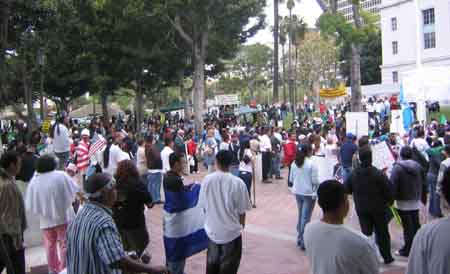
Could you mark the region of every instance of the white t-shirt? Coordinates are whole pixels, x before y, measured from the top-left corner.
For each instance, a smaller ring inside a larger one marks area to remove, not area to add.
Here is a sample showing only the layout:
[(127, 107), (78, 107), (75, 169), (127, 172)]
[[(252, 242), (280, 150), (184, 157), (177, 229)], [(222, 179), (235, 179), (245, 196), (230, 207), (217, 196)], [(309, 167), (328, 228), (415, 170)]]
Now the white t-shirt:
[(163, 172), (167, 172), (170, 170), (170, 166), (169, 157), (174, 152), (170, 147), (166, 146), (165, 146), (161, 152), (161, 157), (163, 169)]
[(242, 227), (240, 223), (240, 215), (251, 209), (251, 203), (245, 183), (239, 178), (229, 173), (218, 171), (205, 177), (202, 183), (199, 199), (199, 206), (205, 209), (206, 216), (204, 228), (210, 240), (218, 244), (226, 244), (236, 239), (241, 235)]
[(112, 176), (114, 176), (115, 173), (117, 169), (118, 163), (124, 160), (130, 160), (130, 158), (129, 154), (121, 150), (119, 146), (118, 146), (114, 144), (110, 146), (109, 159), (108, 167), (104, 169), (104, 171)]
[[(58, 124), (54, 129), (53, 148), (55, 153), (60, 153), (69, 152), (70, 148), (70, 144), (69, 131), (65, 125), (61, 124)], [(59, 128), (59, 135), (58, 132), (58, 126)]]
[(147, 165), (147, 161), (145, 153), (145, 147), (141, 146), (140, 146), (137, 151), (137, 167), (140, 175), (142, 175), (146, 174), (148, 170)]
[(312, 271), (313, 274), (362, 274), (379, 274), (379, 265), (375, 248), (370, 242), (368, 238), (361, 234), (350, 229), (343, 225), (334, 225), (325, 223), (317, 220), (306, 225), (304, 236), (305, 241), (306, 253), (311, 263)]
[(418, 273), (423, 274), (446, 274), (450, 273), (450, 234), (448, 233), (450, 230), (450, 218), (444, 218), (432, 222), (423, 226), (417, 233), (414, 239), (412, 248), (410, 253), (408, 266), (406, 274), (414, 274)]
[(240, 162), (240, 165), (239, 170), (241, 171), (250, 172), (248, 173), (253, 173), (252, 162), (253, 160), (253, 155), (250, 149), (245, 149), (244, 154), (244, 156), (248, 156), (252, 161), (247, 164), (243, 161)]
[(270, 152), (272, 150), (271, 141), (269, 136), (265, 134), (266, 135), (261, 136), (260, 139), (260, 151), (263, 152)]

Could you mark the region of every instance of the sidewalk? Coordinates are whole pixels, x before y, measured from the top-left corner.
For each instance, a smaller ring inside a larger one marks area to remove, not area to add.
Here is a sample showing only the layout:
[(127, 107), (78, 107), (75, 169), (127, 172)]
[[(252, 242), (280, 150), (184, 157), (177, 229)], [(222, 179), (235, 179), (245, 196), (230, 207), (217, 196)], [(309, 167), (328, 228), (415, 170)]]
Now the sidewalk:
[[(304, 253), (297, 248), (296, 241), (297, 206), (294, 198), (287, 188), (285, 181), (274, 181), (273, 184), (256, 184), (257, 197), (257, 208), (251, 210), (247, 216), (247, 225), (243, 234), (243, 254), (239, 274), (310, 274), (310, 268), (309, 263)], [(146, 211), (148, 229), (150, 234), (151, 243), (147, 250), (152, 254), (152, 264), (165, 264), (164, 255), (162, 225), (162, 204)], [(188, 259), (186, 267), (186, 274), (198, 274), (205, 273), (206, 251)], [(45, 252), (42, 247), (36, 247), (27, 250), (27, 266), (37, 266), (46, 264)], [(397, 258), (396, 262), (387, 267), (381, 264), (380, 273), (389, 274), (403, 274), (408, 260), (401, 258)], [(392, 221), (390, 227), (392, 242), (392, 250), (398, 249), (402, 242), (402, 236), (401, 229)], [(351, 213), (345, 223), (359, 231), (358, 221), (355, 213)], [(194, 181), (200, 181), (205, 173), (189, 177), (184, 181), (188, 183)], [(315, 220), (320, 219), (321, 213), (320, 207), (316, 206), (312, 219)], [(47, 272), (32, 272), (38, 274)]]

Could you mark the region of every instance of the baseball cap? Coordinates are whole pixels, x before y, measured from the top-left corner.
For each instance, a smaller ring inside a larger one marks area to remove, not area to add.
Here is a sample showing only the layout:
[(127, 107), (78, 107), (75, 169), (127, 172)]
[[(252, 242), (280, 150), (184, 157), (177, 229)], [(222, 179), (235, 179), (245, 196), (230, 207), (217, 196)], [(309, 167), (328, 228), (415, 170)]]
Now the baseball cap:
[(87, 129), (83, 129), (81, 132), (81, 136), (90, 136), (90, 131)]
[(109, 185), (114, 186), (115, 182), (112, 176), (106, 173), (96, 173), (91, 176), (83, 183), (83, 187), (88, 197), (98, 197), (100, 193), (101, 190)]

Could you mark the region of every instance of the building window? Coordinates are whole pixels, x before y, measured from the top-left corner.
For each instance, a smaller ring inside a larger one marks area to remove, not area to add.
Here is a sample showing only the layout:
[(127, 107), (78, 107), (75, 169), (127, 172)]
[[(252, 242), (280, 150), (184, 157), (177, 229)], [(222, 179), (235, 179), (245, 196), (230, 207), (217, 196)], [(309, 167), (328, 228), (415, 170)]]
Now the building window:
[(436, 46), (436, 41), (435, 32), (431, 32), (427, 33), (424, 33), (424, 48), (427, 49), (435, 48)]
[(398, 53), (398, 43), (397, 41), (393, 41), (392, 44), (392, 49), (393, 55), (397, 55)]
[(395, 17), (391, 18), (391, 27), (392, 31), (396, 31), (397, 29), (397, 19), (398, 18)]
[(393, 83), (398, 83), (398, 71), (393, 71), (392, 74), (393, 79)]
[(423, 24), (426, 25), (434, 25), (435, 23), (435, 17), (434, 8), (430, 8), (432, 9), (423, 10), (422, 12), (423, 16)]
[(430, 8), (432, 9), (427, 9), (422, 11), (423, 19), (423, 26), (424, 48), (427, 49), (436, 48), (436, 44), (435, 25), (435, 15), (434, 8)]

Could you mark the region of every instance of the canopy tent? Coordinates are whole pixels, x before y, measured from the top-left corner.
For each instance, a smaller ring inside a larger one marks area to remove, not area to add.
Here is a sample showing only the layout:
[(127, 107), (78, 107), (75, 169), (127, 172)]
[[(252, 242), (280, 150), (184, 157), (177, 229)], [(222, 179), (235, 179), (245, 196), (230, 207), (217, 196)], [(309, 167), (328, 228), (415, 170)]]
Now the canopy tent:
[(450, 92), (450, 67), (424, 67), (402, 73), (402, 83), (404, 99), (409, 102), (417, 102), (430, 100), (435, 101), (441, 101), (448, 100)]
[[(102, 107), (100, 104), (96, 104), (95, 107), (95, 112), (94, 110), (94, 106), (93, 104), (89, 104), (81, 107), (69, 113), (69, 117), (76, 119), (83, 118), (96, 115), (103, 115), (103, 112)], [(117, 115), (122, 114), (123, 114), (123, 112), (117, 104), (113, 103), (112, 104), (108, 104), (108, 109), (109, 115), (119, 116)]]
[(161, 107), (160, 110), (161, 113), (171, 112), (174, 111), (183, 110), (185, 107), (185, 103), (183, 102), (174, 102), (165, 107)]

